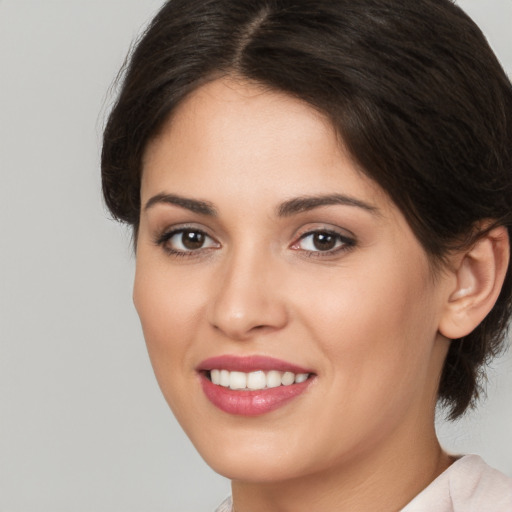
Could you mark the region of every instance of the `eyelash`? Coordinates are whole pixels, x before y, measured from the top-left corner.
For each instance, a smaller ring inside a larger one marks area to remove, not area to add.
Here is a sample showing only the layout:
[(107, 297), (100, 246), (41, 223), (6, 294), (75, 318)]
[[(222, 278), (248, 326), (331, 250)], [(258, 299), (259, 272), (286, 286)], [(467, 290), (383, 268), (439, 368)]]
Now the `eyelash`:
[[(162, 247), (167, 254), (174, 257), (196, 257), (211, 249), (219, 248), (220, 244), (204, 231), (200, 229), (191, 227), (183, 227), (164, 232), (155, 238), (155, 244)], [(343, 252), (351, 250), (356, 244), (356, 240), (352, 238), (329, 229), (315, 229), (302, 234), (290, 247), (292, 250), (301, 251), (308, 257), (315, 257), (319, 258), (326, 257), (331, 257)], [(210, 240), (210, 245), (206, 247), (202, 246), (195, 249), (175, 249), (168, 244), (175, 237), (181, 235), (180, 243), (183, 247), (183, 234), (188, 233), (198, 236), (204, 237), (204, 240)], [(301, 249), (300, 244), (308, 238), (321, 235), (334, 238), (335, 246), (331, 249), (323, 250)]]
[[(307, 232), (300, 236), (297, 242), (292, 243), (291, 248), (295, 250), (301, 250), (309, 257), (315, 257), (319, 258), (326, 257), (331, 257), (350, 250), (355, 247), (356, 243), (355, 239), (339, 233), (335, 231), (327, 229), (316, 229)], [(321, 235), (334, 238), (334, 242), (337, 244), (334, 248), (325, 250), (316, 250), (300, 249), (299, 244), (310, 237), (312, 237)]]
[[(191, 227), (183, 227), (162, 233), (155, 240), (155, 244), (162, 247), (167, 254), (174, 257), (194, 257), (204, 253), (204, 251), (220, 246), (221, 245), (204, 231), (200, 229)], [(177, 249), (170, 247), (169, 242), (176, 236), (181, 235), (180, 243), (183, 247), (183, 235), (186, 233), (202, 236), (214, 243), (207, 247), (200, 247), (196, 249)]]

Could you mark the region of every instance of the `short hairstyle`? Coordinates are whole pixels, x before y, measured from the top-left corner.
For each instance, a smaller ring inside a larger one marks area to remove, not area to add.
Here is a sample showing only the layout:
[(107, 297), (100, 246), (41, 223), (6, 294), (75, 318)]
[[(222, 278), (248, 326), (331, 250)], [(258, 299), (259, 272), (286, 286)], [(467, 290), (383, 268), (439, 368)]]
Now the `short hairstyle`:
[[(142, 158), (146, 146), (184, 98), (206, 82), (225, 76), (237, 76), (302, 99), (328, 117), (361, 170), (384, 189), (404, 215), (432, 263), (439, 264), (451, 250), (471, 246), (483, 233), (481, 227), (505, 226), (511, 235), (512, 217), (512, 85), (476, 24), (450, 0), (173, 0), (164, 5), (135, 47), (124, 68), (122, 86), (105, 128), (101, 163), (104, 199), (114, 218), (132, 225), (136, 238), (140, 212), (140, 191)], [(485, 364), (502, 350), (512, 309), (512, 277), (510, 264), (502, 290), (492, 311), (472, 333), (451, 343), (440, 381), (438, 396), (453, 420), (473, 406), (481, 392)]]

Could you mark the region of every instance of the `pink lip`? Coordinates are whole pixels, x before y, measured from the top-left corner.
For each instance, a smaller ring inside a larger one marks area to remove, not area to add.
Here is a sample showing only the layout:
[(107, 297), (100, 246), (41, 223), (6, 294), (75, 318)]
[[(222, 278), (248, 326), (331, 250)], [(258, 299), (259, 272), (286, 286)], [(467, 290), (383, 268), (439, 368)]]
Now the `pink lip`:
[(224, 369), (230, 371), (237, 371), (248, 372), (261, 370), (266, 371), (275, 370), (284, 372), (289, 371), (295, 373), (312, 373), (311, 371), (293, 364), (280, 360), (263, 356), (255, 356), (243, 357), (227, 355), (208, 359), (199, 364), (198, 369), (200, 380), (203, 391), (212, 404), (228, 414), (247, 416), (256, 416), (270, 412), (282, 406), (303, 393), (315, 379), (311, 377), (304, 382), (291, 385), (252, 391), (244, 390), (236, 390), (213, 384), (206, 375), (206, 371), (213, 369)]
[(207, 371), (213, 369), (224, 369), (230, 371), (250, 372), (259, 370), (264, 371), (268, 371), (275, 370), (285, 372), (287, 371), (295, 373), (314, 373), (310, 370), (272, 357), (254, 355), (248, 356), (223, 355), (207, 359), (200, 363), (197, 368), (198, 371)]

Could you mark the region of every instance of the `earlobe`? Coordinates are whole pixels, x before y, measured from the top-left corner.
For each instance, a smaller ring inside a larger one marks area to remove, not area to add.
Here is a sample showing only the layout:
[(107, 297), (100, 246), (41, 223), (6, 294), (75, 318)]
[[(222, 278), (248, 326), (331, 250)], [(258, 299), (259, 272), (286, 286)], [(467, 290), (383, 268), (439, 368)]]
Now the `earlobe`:
[(493, 229), (478, 241), (467, 251), (458, 255), (456, 267), (453, 271), (455, 276), (455, 285), (450, 292), (444, 308), (439, 326), (439, 332), (447, 338), (456, 339), (467, 335), (475, 329), (492, 309), (499, 295), (507, 271), (510, 254), (510, 249), (507, 229), (502, 226)]

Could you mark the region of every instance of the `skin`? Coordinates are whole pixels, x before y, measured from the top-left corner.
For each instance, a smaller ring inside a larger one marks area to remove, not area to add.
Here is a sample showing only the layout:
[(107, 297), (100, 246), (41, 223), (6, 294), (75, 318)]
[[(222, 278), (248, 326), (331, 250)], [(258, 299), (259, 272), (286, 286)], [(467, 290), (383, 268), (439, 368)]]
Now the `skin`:
[[(457, 279), (448, 271), (433, 276), (430, 261), (399, 210), (376, 184), (362, 174), (346, 152), (328, 121), (304, 102), (247, 82), (221, 78), (202, 87), (182, 103), (145, 152), (141, 192), (142, 208), (138, 238), (134, 297), (157, 380), (176, 417), (204, 459), (215, 470), (231, 479), (236, 512), (321, 510), (325, 512), (374, 510), (393, 511), (401, 509), (452, 462), (439, 446), (434, 429), (434, 409), (439, 378), (449, 342), (438, 330)], [(227, 354), (272, 356), (312, 370), (316, 376), (305, 393), (275, 411), (255, 417), (229, 415), (212, 405), (203, 393), (196, 368), (203, 359)], [(351, 198), (354, 204), (329, 204), (280, 216), (279, 207), (291, 199), (336, 194)], [(194, 250), (184, 250), (180, 232), (161, 243), (164, 235), (184, 227), (206, 233), (205, 244)], [(189, 210), (189, 203), (174, 204), (153, 198), (163, 193), (209, 203), (217, 215)], [(335, 232), (335, 249), (318, 251), (309, 232)]]

